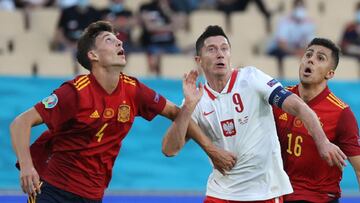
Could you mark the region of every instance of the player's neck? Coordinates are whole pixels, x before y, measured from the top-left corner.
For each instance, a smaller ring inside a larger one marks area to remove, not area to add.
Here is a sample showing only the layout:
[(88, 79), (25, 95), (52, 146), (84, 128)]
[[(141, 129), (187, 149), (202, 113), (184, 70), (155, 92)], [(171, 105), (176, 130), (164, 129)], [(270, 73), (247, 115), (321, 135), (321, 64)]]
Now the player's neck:
[(300, 83), (299, 86), (299, 94), (302, 99), (306, 102), (308, 102), (315, 98), (317, 96), (326, 88), (327, 84), (325, 81), (324, 83), (316, 84), (306, 84)]
[(228, 74), (228, 75), (220, 77), (212, 76), (211, 76), (208, 78), (207, 79), (208, 84), (211, 88), (217, 92), (219, 92), (220, 93), (225, 87), (227, 83), (231, 76), (231, 74)]
[(97, 81), (103, 88), (108, 94), (110, 94), (117, 88), (119, 80), (120, 71), (110, 70), (103, 68), (96, 68), (92, 70), (92, 73), (95, 77)]

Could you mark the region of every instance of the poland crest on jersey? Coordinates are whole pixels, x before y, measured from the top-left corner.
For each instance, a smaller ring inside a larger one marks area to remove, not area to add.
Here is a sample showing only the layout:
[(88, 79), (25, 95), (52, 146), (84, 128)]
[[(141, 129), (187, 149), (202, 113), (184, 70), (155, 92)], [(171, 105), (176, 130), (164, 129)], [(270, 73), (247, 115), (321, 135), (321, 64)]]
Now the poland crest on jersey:
[(225, 137), (232, 136), (236, 134), (236, 131), (234, 121), (233, 119), (231, 119), (227, 120), (221, 121), (221, 125), (223, 132), (223, 133)]

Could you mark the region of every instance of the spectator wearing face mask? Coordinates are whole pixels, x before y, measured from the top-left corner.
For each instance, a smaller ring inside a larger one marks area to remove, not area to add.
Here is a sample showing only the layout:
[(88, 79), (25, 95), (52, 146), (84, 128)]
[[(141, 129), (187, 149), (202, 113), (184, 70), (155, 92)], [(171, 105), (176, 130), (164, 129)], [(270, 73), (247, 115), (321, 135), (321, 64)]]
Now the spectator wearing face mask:
[(66, 8), (64, 8), (61, 12), (60, 18), (58, 22), (57, 29), (54, 39), (54, 48), (59, 51), (67, 51), (76, 52), (76, 43), (80, 36), (83, 30), (91, 23), (96, 21), (100, 19), (100, 12), (98, 11), (89, 4), (89, 0), (77, 0), (77, 3), (73, 6)]
[(89, 0), (76, 0), (76, 4), (72, 6), (62, 9), (58, 23), (57, 28), (52, 45), (52, 48), (56, 51), (67, 52), (71, 52), (73, 56), (73, 60), (75, 69), (75, 72), (78, 72), (78, 68), (76, 58), (76, 49), (77, 51), (76, 44), (78, 39), (80, 38), (81, 34), (86, 27), (93, 22), (100, 20), (100, 12), (94, 8), (90, 5)]
[(349, 23), (346, 27), (344, 31), (343, 36), (341, 42), (341, 47), (343, 54), (349, 56), (357, 58), (360, 62), (360, 3), (359, 1), (356, 5), (355, 10), (355, 17), (354, 21)]
[(279, 75), (281, 77), (283, 77), (283, 58), (287, 56), (297, 56), (302, 57), (305, 46), (315, 37), (315, 25), (313, 21), (307, 16), (307, 11), (305, 3), (303, 0), (294, 0), (292, 10), (290, 15), (283, 17), (279, 22), (277, 26), (275, 31), (275, 35), (271, 41), (268, 48), (268, 54), (277, 58), (278, 59)]
[(123, 43), (124, 50), (128, 53), (133, 52), (141, 51), (141, 49), (133, 42), (131, 30), (137, 25), (137, 21), (131, 10), (127, 9), (124, 4), (126, 0), (109, 0), (110, 3), (108, 7), (101, 11), (101, 15), (103, 20), (109, 21), (114, 27), (115, 33), (117, 33), (117, 36)]

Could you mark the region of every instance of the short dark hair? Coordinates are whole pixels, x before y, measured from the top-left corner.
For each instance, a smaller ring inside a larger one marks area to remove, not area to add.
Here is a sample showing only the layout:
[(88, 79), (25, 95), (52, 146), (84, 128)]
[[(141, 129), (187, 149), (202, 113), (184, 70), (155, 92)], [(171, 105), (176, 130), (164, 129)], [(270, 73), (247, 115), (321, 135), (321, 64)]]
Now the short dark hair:
[(228, 38), (223, 30), (220, 26), (216, 25), (209, 25), (205, 30), (199, 37), (196, 42), (196, 55), (199, 56), (202, 48), (204, 44), (204, 41), (208, 38), (214, 36), (222, 36), (226, 38), (230, 46), (230, 43)]
[(77, 52), (76, 56), (79, 63), (85, 68), (90, 71), (91, 71), (91, 64), (89, 59), (87, 55), (90, 50), (94, 47), (96, 37), (102, 32), (106, 31), (114, 33), (114, 31), (113, 27), (109, 22), (105, 21), (98, 21), (90, 24), (84, 31), (79, 39), (77, 43)]
[(334, 64), (333, 70), (334, 69), (335, 71), (339, 62), (339, 55), (341, 54), (341, 50), (340, 49), (335, 43), (328, 39), (324, 38), (315, 38), (308, 44), (307, 48), (308, 48), (313, 45), (317, 45), (325, 47), (331, 50), (332, 52), (331, 54)]

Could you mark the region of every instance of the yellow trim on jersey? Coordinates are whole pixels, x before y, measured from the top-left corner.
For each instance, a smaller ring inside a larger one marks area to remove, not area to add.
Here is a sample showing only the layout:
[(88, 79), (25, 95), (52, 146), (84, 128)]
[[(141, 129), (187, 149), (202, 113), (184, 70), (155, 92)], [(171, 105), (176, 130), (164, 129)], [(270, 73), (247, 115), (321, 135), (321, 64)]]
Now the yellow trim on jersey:
[(74, 85), (76, 85), (84, 79), (89, 77), (87, 75), (83, 75), (85, 76), (82, 76), (78, 79), (75, 81)]
[(325, 97), (332, 103), (342, 109), (346, 108), (344, 106), (340, 104), (332, 98), (329, 96)]
[(343, 108), (347, 107), (347, 105), (333, 94), (331, 94), (333, 93), (329, 94), (329, 96), (340, 104), (341, 105), (345, 107)]
[(85, 83), (78, 86), (76, 86), (76, 89), (79, 91), (85, 87), (89, 84), (90, 84), (90, 80), (87, 80)]
[(77, 90), (79, 91), (85, 87), (89, 84), (90, 84), (90, 81), (87, 75), (85, 75), (76, 80), (74, 84)]
[(131, 85), (136, 86), (136, 80), (135, 80), (131, 78), (126, 75), (122, 74), (121, 77), (121, 78), (123, 81), (123, 82)]

